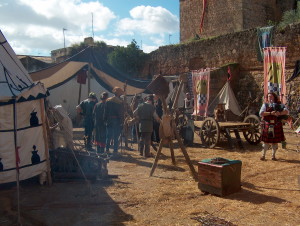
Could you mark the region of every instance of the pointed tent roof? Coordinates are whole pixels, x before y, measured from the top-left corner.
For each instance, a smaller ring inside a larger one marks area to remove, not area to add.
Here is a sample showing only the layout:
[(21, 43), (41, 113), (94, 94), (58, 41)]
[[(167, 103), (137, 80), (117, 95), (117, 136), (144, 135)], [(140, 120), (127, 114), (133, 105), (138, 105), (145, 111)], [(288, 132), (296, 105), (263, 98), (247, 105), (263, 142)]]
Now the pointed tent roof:
[(111, 92), (114, 86), (123, 87), (124, 83), (127, 82), (127, 86), (126, 90), (128, 95), (133, 95), (137, 93), (145, 92), (146, 87), (152, 80), (144, 80), (134, 79), (127, 75), (119, 71), (100, 58), (95, 56), (93, 47), (90, 46), (73, 56), (62, 62), (41, 70), (31, 73), (30, 74), (34, 81), (40, 81), (50, 90), (55, 88), (67, 82), (75, 77), (82, 69), (87, 69), (89, 64), (90, 64), (91, 73), (98, 83), (106, 89)]
[[(41, 84), (36, 85), (32, 80), (24, 67), (7, 41), (0, 29), (0, 105), (12, 103), (11, 102), (15, 99), (20, 102), (21, 101), (25, 101), (28, 99), (40, 98), (41, 96), (45, 96), (46, 91)], [(34, 92), (28, 92), (32, 90)]]
[(214, 110), (219, 103), (224, 103), (225, 105), (225, 109), (228, 110), (228, 109), (232, 111), (232, 113), (236, 115), (240, 115), (241, 114), (241, 110), (237, 100), (232, 89), (230, 85), (230, 81), (228, 80), (215, 98), (210, 104), (208, 108), (208, 113), (211, 115), (213, 115)]

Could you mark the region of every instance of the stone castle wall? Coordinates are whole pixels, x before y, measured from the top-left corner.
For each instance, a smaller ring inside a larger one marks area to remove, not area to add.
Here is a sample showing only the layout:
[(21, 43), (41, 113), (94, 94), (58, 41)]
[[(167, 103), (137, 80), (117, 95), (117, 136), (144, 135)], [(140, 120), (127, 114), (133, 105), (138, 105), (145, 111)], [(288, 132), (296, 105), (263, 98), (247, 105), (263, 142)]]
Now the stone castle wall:
[[(144, 76), (157, 74), (168, 75), (173, 75), (185, 73), (191, 70), (197, 70), (203, 68), (219, 68), (227, 64), (236, 63), (239, 65), (239, 75), (236, 79), (238, 89), (236, 94), (239, 100), (242, 100), (241, 107), (246, 103), (242, 102), (248, 97), (249, 93), (253, 95), (262, 95), (262, 89), (261, 85), (263, 81), (263, 62), (259, 62), (257, 58), (257, 32), (255, 28), (243, 31), (224, 35), (209, 39), (195, 41), (187, 44), (183, 44), (160, 47), (159, 49), (151, 53), (143, 72)], [(286, 62), (286, 77), (289, 78), (294, 68), (296, 60), (300, 60), (300, 24), (289, 25), (284, 31), (275, 31), (273, 36), (274, 38), (273, 42), (274, 46), (283, 46), (287, 47)], [(295, 87), (300, 87), (299, 78), (296, 81)]]
[(191, 39), (197, 34), (202, 38), (212, 37), (258, 27), (266, 26), (269, 21), (277, 22), (281, 20), (284, 11), (293, 9), (295, 6), (295, 0), (208, 0), (206, 6), (202, 33), (200, 35), (200, 27), (203, 8), (202, 0), (180, 0), (180, 41), (183, 42)]

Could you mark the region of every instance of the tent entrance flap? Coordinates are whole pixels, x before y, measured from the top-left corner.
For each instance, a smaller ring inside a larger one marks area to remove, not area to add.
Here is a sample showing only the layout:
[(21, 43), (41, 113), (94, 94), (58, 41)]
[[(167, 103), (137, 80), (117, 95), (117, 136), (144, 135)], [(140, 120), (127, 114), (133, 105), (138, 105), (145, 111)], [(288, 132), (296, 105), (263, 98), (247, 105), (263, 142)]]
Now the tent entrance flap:
[(210, 104), (208, 108), (208, 113), (209, 115), (213, 115), (214, 110), (219, 103), (224, 103), (225, 109), (226, 110), (231, 110), (233, 114), (234, 114), (238, 116), (241, 114), (241, 110), (237, 100), (232, 89), (230, 85), (230, 81), (227, 81), (223, 87), (218, 94)]

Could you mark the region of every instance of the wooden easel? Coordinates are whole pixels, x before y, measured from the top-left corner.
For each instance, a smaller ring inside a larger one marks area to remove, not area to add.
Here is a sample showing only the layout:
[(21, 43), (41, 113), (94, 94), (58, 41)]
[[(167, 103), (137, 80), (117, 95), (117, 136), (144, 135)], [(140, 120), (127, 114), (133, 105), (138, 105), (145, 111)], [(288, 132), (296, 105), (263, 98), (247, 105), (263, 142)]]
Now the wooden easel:
[[(180, 136), (177, 130), (176, 131), (175, 120), (173, 114), (169, 111), (164, 97), (160, 95), (158, 95), (162, 102), (164, 115), (169, 115), (171, 118), (171, 128), (170, 128), (173, 133), (174, 133), (175, 137), (178, 142), (180, 148), (191, 171), (194, 179), (196, 180), (194, 181), (198, 181), (198, 176), (192, 164), (188, 154)], [(163, 144), (167, 143), (169, 144), (172, 161), (173, 165), (175, 165), (174, 145), (173, 144), (172, 137), (161, 137), (158, 150), (153, 164), (151, 169), (150, 176), (152, 176), (157, 166), (158, 161), (162, 150)], [(179, 95), (183, 85), (183, 81), (184, 80), (180, 79), (179, 87), (176, 94), (174, 102), (172, 108), (172, 112), (177, 109), (177, 106)]]

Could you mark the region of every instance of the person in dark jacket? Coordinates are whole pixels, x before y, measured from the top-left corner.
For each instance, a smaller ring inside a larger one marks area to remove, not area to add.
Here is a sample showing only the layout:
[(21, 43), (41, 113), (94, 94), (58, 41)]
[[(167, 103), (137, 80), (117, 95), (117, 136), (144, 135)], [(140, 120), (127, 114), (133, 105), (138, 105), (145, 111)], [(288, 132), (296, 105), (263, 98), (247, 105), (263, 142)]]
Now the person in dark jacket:
[(107, 92), (103, 92), (100, 97), (100, 102), (95, 105), (94, 112), (93, 111), (94, 119), (95, 135), (95, 139), (94, 143), (96, 144), (98, 154), (99, 153), (104, 153), (104, 151), (106, 143), (106, 125), (104, 119), (104, 113), (105, 109), (106, 101), (108, 97), (108, 93)]
[(119, 87), (114, 87), (113, 91), (114, 95), (114, 96), (107, 99), (105, 107), (104, 115), (104, 119), (106, 123), (107, 132), (106, 135), (106, 152), (110, 152), (109, 151), (111, 140), (113, 140), (113, 153), (116, 154), (118, 153), (119, 141), (119, 139), (121, 132), (124, 119), (124, 106), (123, 101), (121, 97), (124, 93), (124, 91)]
[(140, 155), (144, 156), (145, 157), (150, 157), (150, 153), (151, 135), (153, 131), (153, 119), (158, 120), (156, 121), (160, 122), (160, 118), (158, 116), (155, 111), (155, 108), (152, 101), (153, 101), (153, 95), (150, 95), (146, 97), (146, 101), (138, 106), (138, 107), (134, 112), (134, 116), (138, 118), (139, 122), (139, 131), (141, 135), (140, 138), (140, 142), (139, 149)]
[(93, 120), (93, 114), (94, 106), (96, 105), (97, 101), (97, 99), (95, 93), (91, 92), (86, 100), (82, 101), (76, 108), (78, 113), (82, 115), (83, 115), (84, 119), (85, 137), (85, 147), (88, 149), (92, 149), (92, 136), (94, 123)]

